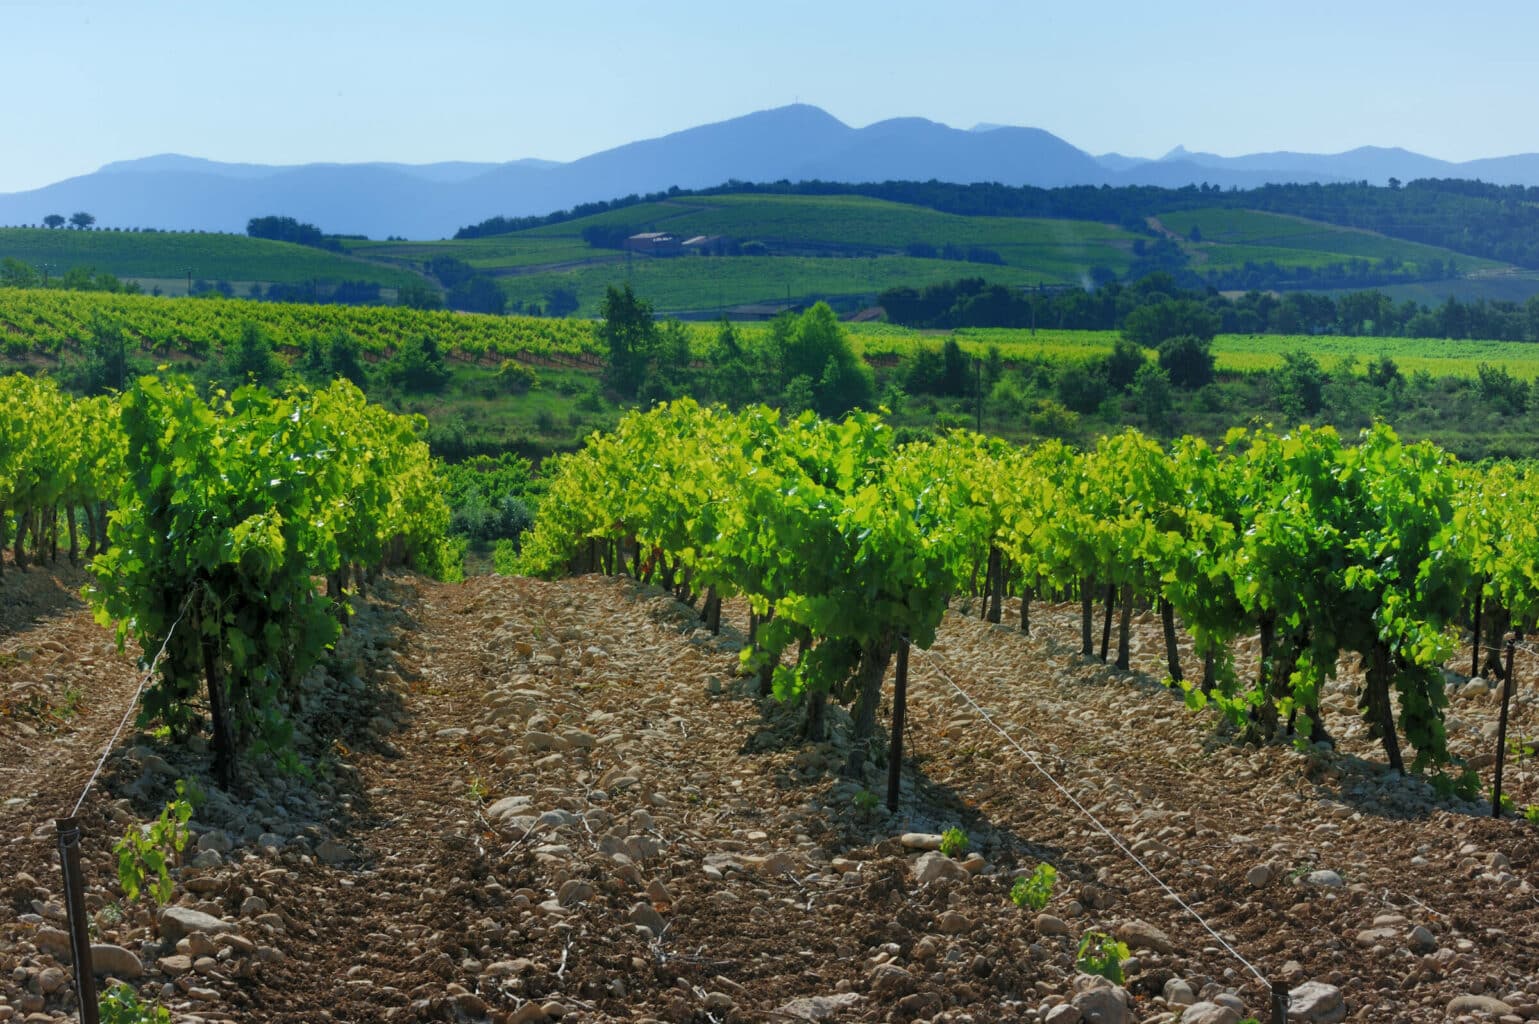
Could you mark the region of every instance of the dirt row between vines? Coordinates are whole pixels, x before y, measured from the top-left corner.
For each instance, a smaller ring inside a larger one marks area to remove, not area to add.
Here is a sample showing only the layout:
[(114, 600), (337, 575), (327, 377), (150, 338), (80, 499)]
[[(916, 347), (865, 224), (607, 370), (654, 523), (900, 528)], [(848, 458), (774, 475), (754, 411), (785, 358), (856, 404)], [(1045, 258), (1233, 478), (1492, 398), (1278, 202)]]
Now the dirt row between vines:
[[(451, 586), (400, 576), (362, 603), (330, 678), (306, 691), (311, 780), (248, 773), (244, 791), (227, 797), (207, 784), (205, 757), (129, 732), (82, 811), (95, 931), (115, 972), (186, 1021), (785, 1021), (1232, 1021), (1269, 1009), (1261, 983), (956, 694), (956, 682), (1260, 973), (1308, 996), (1301, 1020), (1539, 1019), (1539, 829), (1433, 797), (1423, 782), (1392, 777), (1352, 715), (1351, 672), (1325, 702), (1339, 751), (1240, 747), (1153, 682), (1164, 672), (1157, 619), (1135, 620), (1132, 673), (1077, 656), (1077, 607), (1034, 608), (1032, 637), (951, 613), (932, 653), (914, 653), (902, 808), (895, 815), (868, 805), (882, 778), (843, 779), (842, 712), (831, 743), (803, 744), (795, 711), (759, 705), (735, 674), (743, 609), (729, 606), (723, 637), (709, 636), (688, 609), (657, 591), (598, 577), (552, 582), (486, 577)], [(68, 809), (137, 683), (134, 665), (69, 593), (81, 580), (34, 571), (0, 582), (0, 919), (0, 1020), (54, 1020), (71, 1008), (51, 819)], [(176, 778), (201, 775), (207, 790), (169, 913), (121, 900), (109, 845), (129, 825), (154, 817)], [(1092, 928), (1125, 936), (1134, 950), (1123, 988), (1103, 988), (1074, 970), (1078, 938)], [(1497, 705), (1475, 685), (1453, 699), (1452, 746), (1465, 756), (1489, 752)], [(1046, 862), (1059, 871), (1053, 900), (1040, 916), (1008, 902), (1011, 878)], [(929, 835), (960, 826), (971, 848), (955, 860), (924, 850)], [(1521, 803), (1539, 801), (1530, 761), (1509, 770), (1507, 789)], [(1533, 685), (1521, 689), (1512, 732), (1539, 735)]]

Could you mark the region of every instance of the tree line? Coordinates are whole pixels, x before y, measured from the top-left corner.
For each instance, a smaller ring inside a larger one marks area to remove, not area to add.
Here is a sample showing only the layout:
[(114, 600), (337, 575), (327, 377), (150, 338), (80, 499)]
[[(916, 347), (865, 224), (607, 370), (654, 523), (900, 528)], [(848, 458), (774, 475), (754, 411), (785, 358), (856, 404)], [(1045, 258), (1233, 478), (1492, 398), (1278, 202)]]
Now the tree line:
[(1127, 284), (1106, 276), (1092, 288), (1021, 291), (973, 277), (917, 288), (902, 285), (880, 293), (878, 300), (892, 322), (919, 328), (985, 327), (1122, 330), (1130, 314), (1141, 307), (1170, 300), (1195, 302), (1214, 315), (1217, 333), (1260, 334), (1331, 334), (1357, 336), (1539, 341), (1539, 295), (1520, 303), (1504, 300), (1461, 301), (1452, 295), (1435, 307), (1408, 300), (1397, 301), (1379, 290), (1360, 290), (1338, 296), (1304, 292), (1274, 293), (1255, 290), (1231, 299), (1212, 289), (1183, 288), (1172, 273), (1157, 271)]

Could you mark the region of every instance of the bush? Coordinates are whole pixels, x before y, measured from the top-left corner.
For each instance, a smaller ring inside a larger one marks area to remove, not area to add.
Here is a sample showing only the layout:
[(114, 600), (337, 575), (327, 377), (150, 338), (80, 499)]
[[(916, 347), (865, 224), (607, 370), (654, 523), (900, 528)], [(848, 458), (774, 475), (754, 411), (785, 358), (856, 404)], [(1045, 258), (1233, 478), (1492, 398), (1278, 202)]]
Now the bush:
[(1078, 415), (1054, 399), (1044, 398), (1038, 400), (1028, 419), (1028, 424), (1032, 432), (1041, 436), (1063, 438), (1070, 436), (1078, 427)]
[(1114, 343), (1112, 353), (1106, 357), (1103, 364), (1107, 383), (1112, 390), (1119, 393), (1128, 391), (1140, 369), (1148, 364), (1143, 349), (1124, 338), (1118, 338)]
[(1092, 367), (1082, 364), (1068, 364), (1059, 372), (1055, 387), (1057, 395), (1062, 404), (1077, 413), (1086, 414), (1095, 412), (1109, 395), (1106, 379)]
[(1172, 408), (1171, 382), (1168, 372), (1158, 365), (1144, 363), (1138, 370), (1132, 382), (1131, 395), (1138, 410), (1145, 418), (1151, 428), (1159, 429), (1162, 433)]
[(1278, 404), (1289, 421), (1298, 422), (1318, 414), (1322, 409), (1325, 375), (1317, 359), (1308, 352), (1298, 351), (1284, 354), (1284, 365), (1275, 373), (1274, 384)]
[(1158, 345), (1158, 365), (1165, 370), (1174, 386), (1185, 389), (1196, 389), (1208, 384), (1214, 379), (1215, 358), (1211, 351), (1211, 338), (1207, 340), (1188, 334), (1169, 338)]
[(540, 387), (540, 378), (535, 370), (518, 361), (504, 359), (495, 374), (495, 380), (500, 391), (510, 394), (522, 394)]
[(228, 347), (224, 355), (222, 378), (227, 385), (234, 387), (250, 383), (272, 388), (280, 381), (285, 371), (284, 365), (276, 355), (272, 340), (263, 327), (251, 322), (242, 324), (240, 336), (234, 345)]
[(1515, 377), (1503, 367), (1495, 366), (1482, 362), (1477, 367), (1478, 380), (1477, 391), (1482, 402), (1493, 411), (1504, 416), (1519, 416), (1527, 407), (1529, 390), (1528, 385)]
[(435, 392), (443, 389), (451, 375), (445, 363), (445, 357), (435, 338), (427, 334), (409, 336), (386, 364), (386, 375), (390, 382), (409, 394)]

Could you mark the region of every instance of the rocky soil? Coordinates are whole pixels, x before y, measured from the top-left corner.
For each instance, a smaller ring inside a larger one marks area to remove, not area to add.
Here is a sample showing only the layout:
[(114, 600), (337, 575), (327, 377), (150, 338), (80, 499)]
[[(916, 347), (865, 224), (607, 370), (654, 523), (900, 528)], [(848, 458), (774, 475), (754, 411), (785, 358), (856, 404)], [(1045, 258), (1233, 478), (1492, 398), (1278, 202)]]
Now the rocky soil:
[[(1327, 701), (1339, 750), (1241, 747), (1162, 689), (1158, 620), (1138, 620), (1132, 673), (1077, 656), (1077, 608), (1035, 608), (1033, 637), (950, 614), (932, 653), (914, 652), (902, 808), (890, 815), (866, 794), (885, 792), (878, 765), (865, 780), (843, 779), (842, 712), (830, 743), (801, 743), (795, 712), (755, 701), (735, 672), (745, 613), (731, 606), (720, 638), (662, 593), (598, 576), (553, 583), (489, 577), (454, 586), (397, 576), (363, 602), (327, 680), (317, 676), (305, 699), (307, 779), (247, 769), (244, 790), (226, 796), (209, 784), (201, 749), (172, 749), (128, 729), (80, 812), (99, 978), (124, 981), (183, 1021), (984, 1021), (1233, 1023), (1271, 1008), (1257, 972), (1294, 992), (1294, 1021), (1539, 1020), (1539, 828), (1435, 796), (1423, 781), (1393, 777), (1352, 716), (1351, 671)], [(61, 1019), (74, 1007), (52, 820), (70, 809), (139, 682), (135, 666), (72, 595), (84, 578), (39, 570), (0, 581), (0, 1021)], [(206, 791), (169, 907), (122, 899), (110, 846), (124, 831), (156, 816), (178, 778), (201, 778)], [(1452, 745), (1466, 757), (1492, 753), (1496, 702), (1478, 681), (1453, 698)], [(1121, 987), (1076, 971), (1077, 942), (1090, 929), (1117, 935), (1132, 949)], [(1513, 735), (1539, 736), (1539, 658), (1523, 652)], [(1010, 903), (1011, 882), (1045, 862), (1059, 872), (1051, 903), (1039, 914)], [(1508, 769), (1507, 788), (1520, 805), (1539, 801), (1532, 760)], [(965, 831), (969, 850), (951, 858), (934, 849), (947, 827)], [(1069, 794), (1108, 828), (1168, 890), (1097, 829)]]

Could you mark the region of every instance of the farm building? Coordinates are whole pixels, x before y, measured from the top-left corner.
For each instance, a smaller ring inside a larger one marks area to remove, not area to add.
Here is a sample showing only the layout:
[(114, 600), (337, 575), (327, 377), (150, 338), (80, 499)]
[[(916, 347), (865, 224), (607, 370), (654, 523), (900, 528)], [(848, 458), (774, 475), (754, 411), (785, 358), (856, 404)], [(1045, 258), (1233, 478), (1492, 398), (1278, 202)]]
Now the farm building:
[(630, 251), (652, 255), (677, 255), (683, 253), (683, 247), (674, 235), (664, 232), (646, 232), (628, 236), (624, 247)]

